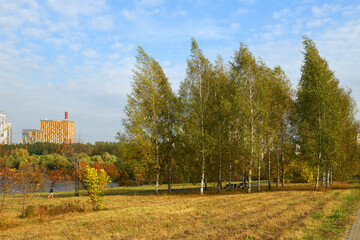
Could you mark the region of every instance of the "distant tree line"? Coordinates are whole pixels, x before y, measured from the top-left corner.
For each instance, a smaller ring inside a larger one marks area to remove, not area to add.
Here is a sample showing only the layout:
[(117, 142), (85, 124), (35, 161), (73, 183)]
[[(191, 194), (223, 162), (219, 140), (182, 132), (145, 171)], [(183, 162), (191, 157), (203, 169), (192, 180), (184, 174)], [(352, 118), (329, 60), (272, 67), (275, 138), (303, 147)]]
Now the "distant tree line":
[(187, 62), (186, 78), (182, 81), (178, 94), (174, 93), (162, 68), (158, 62), (146, 53), (142, 47), (138, 47), (135, 70), (133, 70), (132, 87), (125, 110), (126, 116), (123, 120), (124, 132), (119, 132), (117, 137), (121, 146), (121, 158), (131, 170), (136, 181), (155, 182), (155, 192), (158, 193), (158, 184), (167, 182), (169, 192), (173, 182), (187, 182), (200, 183), (200, 193), (203, 194), (207, 182), (217, 182), (218, 191), (221, 191), (223, 182), (235, 180), (249, 183), (247, 191), (251, 193), (252, 181), (256, 179), (259, 192), (261, 179), (267, 179), (269, 189), (274, 181), (278, 188), (288, 181), (314, 182), (317, 190), (321, 180), (324, 187), (330, 186), (333, 179), (346, 179), (359, 172), (359, 154), (357, 138), (359, 131), (359, 123), (355, 118), (355, 103), (351, 96), (351, 90), (342, 88), (325, 60), (319, 54), (314, 42), (305, 36), (303, 40), (304, 48), (304, 60), (301, 69), (301, 77), (297, 90), (293, 89), (287, 76), (280, 66), (269, 68), (262, 59), (256, 59), (247, 46), (241, 43), (239, 49), (234, 52), (231, 61), (225, 64), (220, 55), (214, 63), (204, 56), (195, 39), (191, 40), (191, 52)]
[[(117, 142), (95, 142), (95, 144), (89, 143), (84, 144), (82, 143), (77, 143), (73, 144), (74, 148), (79, 152), (85, 153), (92, 156), (97, 155), (101, 155), (106, 152), (112, 155), (119, 156), (121, 153), (121, 143)], [(53, 143), (42, 143), (38, 143), (30, 144), (23, 144), (21, 143), (17, 144), (3, 145), (1, 147), (3, 151), (9, 151), (17, 149), (26, 149), (31, 156), (32, 154), (39, 155), (43, 155), (55, 153), (60, 153), (60, 148), (61, 144)]]

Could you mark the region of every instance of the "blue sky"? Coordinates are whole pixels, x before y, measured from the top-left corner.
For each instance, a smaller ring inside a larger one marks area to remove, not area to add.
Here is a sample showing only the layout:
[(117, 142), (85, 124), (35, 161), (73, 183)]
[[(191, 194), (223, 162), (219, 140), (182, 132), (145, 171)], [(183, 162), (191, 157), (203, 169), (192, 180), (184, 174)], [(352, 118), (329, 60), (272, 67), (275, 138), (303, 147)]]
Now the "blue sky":
[(360, 1), (318, 1), (306, 0), (302, 1), (220, 0), (216, 1), (204, 0), (63, 0), (0, 0), (0, 110), (4, 110), (9, 122), (13, 122), (13, 138), (15, 142), (21, 141), (21, 129), (26, 128), (40, 128), (40, 119), (64, 119), (64, 111), (69, 111), (69, 119), (76, 121), (76, 135), (82, 142), (113, 141), (117, 131), (122, 128), (121, 121), (126, 100), (126, 95), (130, 90), (130, 83), (135, 61), (136, 48), (139, 44), (162, 65), (175, 91), (186, 74), (186, 59), (190, 54), (190, 38), (194, 36), (206, 56), (213, 61), (218, 53), (228, 62), (241, 41), (247, 45), (256, 57), (261, 57), (269, 67), (281, 65), (296, 88), (302, 62), (302, 35), (306, 34), (316, 43), (321, 55), (326, 59), (343, 87), (352, 88), (354, 97), (358, 104), (360, 100)]

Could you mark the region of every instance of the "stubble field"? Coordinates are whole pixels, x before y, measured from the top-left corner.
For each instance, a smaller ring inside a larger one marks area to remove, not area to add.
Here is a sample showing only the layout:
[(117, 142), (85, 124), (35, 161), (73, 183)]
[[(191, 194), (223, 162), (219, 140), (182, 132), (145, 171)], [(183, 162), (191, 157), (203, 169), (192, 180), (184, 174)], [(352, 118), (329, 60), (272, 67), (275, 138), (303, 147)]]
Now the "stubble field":
[[(82, 192), (80, 197), (74, 197), (72, 192), (55, 193), (55, 199), (47, 199), (47, 193), (34, 194), (31, 200), (27, 218), (21, 218), (20, 195), (8, 195), (4, 216), (1, 220), (1, 227), (0, 238), (5, 239), (336, 239), (341, 238), (346, 228), (353, 219), (360, 199), (360, 192), (356, 183), (334, 183), (330, 190), (313, 192), (313, 184), (289, 184), (283, 189), (266, 191), (265, 186), (260, 193), (255, 190), (250, 194), (246, 194), (241, 188), (230, 191), (224, 190), (221, 194), (217, 194), (215, 189), (207, 190), (204, 196), (200, 196), (198, 191), (180, 191), (169, 194), (161, 193), (158, 197), (151, 193), (152, 186), (129, 188), (113, 188), (107, 190), (105, 198), (105, 210), (96, 212), (92, 210), (85, 192)], [(184, 188), (183, 184), (174, 188)]]

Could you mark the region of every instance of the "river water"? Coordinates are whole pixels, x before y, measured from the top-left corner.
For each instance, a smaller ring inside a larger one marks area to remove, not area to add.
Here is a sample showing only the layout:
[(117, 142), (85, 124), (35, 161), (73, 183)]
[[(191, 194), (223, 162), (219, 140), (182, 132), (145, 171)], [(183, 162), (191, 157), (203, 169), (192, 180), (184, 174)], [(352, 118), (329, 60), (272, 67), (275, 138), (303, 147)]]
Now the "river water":
[[(63, 182), (55, 183), (54, 192), (73, 191), (75, 190), (73, 181), (65, 181), (67, 182)], [(42, 183), (38, 192), (49, 192), (51, 185), (51, 181), (48, 179), (44, 178), (43, 182)], [(108, 183), (107, 187), (115, 187), (119, 186), (118, 182), (114, 182), (116, 181), (109, 183)]]
[[(55, 183), (54, 192), (75, 191), (73, 181), (65, 181), (67, 182), (63, 182)], [(49, 192), (51, 185), (51, 181), (45, 177), (40, 185), (39, 191), (36, 192)], [(112, 183), (108, 183), (107, 187), (115, 187), (119, 186), (118, 182), (110, 182)], [(8, 192), (8, 193), (12, 194), (14, 193), (18, 193), (17, 189), (15, 188)]]

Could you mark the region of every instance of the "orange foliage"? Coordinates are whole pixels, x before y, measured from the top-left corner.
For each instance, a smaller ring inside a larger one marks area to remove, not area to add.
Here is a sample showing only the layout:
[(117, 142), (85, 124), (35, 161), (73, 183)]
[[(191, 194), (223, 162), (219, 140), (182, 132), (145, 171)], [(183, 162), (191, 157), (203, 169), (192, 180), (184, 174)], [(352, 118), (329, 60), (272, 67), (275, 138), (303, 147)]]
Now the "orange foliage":
[(120, 176), (119, 170), (117, 168), (113, 163), (109, 163), (109, 164), (104, 165), (104, 169), (106, 172), (110, 177), (111, 181), (117, 180)]
[(85, 172), (86, 166), (90, 166), (89, 165), (86, 161), (82, 160), (79, 163), (79, 168), (77, 173), (77, 169), (75, 167), (74, 172), (74, 179), (77, 177), (75, 177), (78, 173), (78, 175), (80, 179), (80, 181), (82, 181), (85, 174)]
[(120, 170), (119, 173), (119, 178), (118, 182), (120, 186), (122, 186), (127, 185), (129, 178), (129, 177), (128, 173), (124, 170)]
[(46, 174), (47, 178), (51, 180), (53, 184), (55, 183), (67, 181), (71, 179), (71, 174), (70, 174), (68, 169), (67, 168), (62, 166), (56, 165), (54, 170), (47, 170)]
[(101, 169), (105, 169), (104, 168), (100, 163), (96, 162), (91, 166), (94, 168), (99, 172)]
[(62, 172), (63, 174), (62, 170), (57, 168), (58, 169), (51, 170), (47, 170), (46, 174), (47, 178), (51, 180), (53, 184), (54, 183), (57, 183), (62, 181)]

